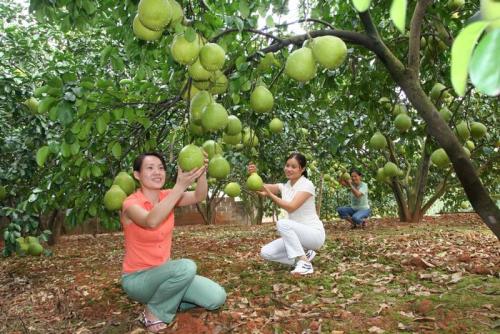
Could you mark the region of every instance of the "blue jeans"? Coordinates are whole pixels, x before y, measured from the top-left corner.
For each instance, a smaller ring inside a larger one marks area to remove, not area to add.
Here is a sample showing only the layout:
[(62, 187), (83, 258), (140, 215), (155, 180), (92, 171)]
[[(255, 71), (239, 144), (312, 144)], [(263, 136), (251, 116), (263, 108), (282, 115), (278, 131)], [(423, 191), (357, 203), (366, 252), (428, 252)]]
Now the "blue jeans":
[(350, 207), (341, 207), (337, 208), (337, 211), (340, 217), (340, 218), (345, 219), (349, 217), (351, 217), (354, 223), (358, 225), (359, 225), (367, 218), (371, 215), (371, 210), (370, 208), (366, 209), (360, 209), (356, 210), (349, 206)]

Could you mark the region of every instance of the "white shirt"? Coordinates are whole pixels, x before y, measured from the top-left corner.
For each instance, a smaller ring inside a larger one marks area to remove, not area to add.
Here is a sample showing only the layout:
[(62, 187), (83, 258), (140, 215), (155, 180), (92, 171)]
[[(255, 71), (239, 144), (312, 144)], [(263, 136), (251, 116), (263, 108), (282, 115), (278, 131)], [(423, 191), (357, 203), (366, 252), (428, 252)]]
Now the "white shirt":
[(301, 176), (292, 187), (290, 181), (284, 184), (278, 184), (282, 199), (289, 202), (292, 201), (296, 193), (301, 192), (306, 192), (312, 194), (301, 206), (291, 213), (287, 213), (287, 218), (306, 225), (315, 226), (323, 228), (323, 225), (316, 212), (315, 199), (315, 188), (312, 182), (304, 176)]

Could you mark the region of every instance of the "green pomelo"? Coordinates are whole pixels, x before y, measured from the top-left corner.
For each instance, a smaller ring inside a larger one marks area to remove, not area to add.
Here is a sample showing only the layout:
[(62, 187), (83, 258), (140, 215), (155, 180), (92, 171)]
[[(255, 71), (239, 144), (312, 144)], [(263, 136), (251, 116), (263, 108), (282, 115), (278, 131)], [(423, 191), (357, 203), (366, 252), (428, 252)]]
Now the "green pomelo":
[(177, 62), (184, 65), (190, 65), (194, 63), (198, 57), (200, 50), (200, 40), (198, 36), (191, 42), (187, 41), (183, 34), (177, 34), (171, 44), (171, 52), (174, 59)]
[(201, 65), (206, 69), (210, 71), (214, 71), (222, 69), (225, 61), (225, 52), (223, 48), (217, 44), (213, 43), (207, 43), (201, 48), (199, 56)]
[(234, 198), (235, 197), (239, 196), (241, 192), (241, 189), (239, 184), (235, 182), (230, 182), (225, 186), (224, 191), (227, 195)]
[(229, 175), (230, 171), (230, 165), (228, 161), (223, 157), (220, 155), (216, 155), (209, 161), (208, 166), (208, 174), (209, 176), (217, 179), (221, 179), (225, 178)]
[(469, 140), (467, 140), (465, 144), (466, 147), (471, 151), (475, 149), (475, 145), (473, 141)]
[(126, 199), (127, 195), (122, 189), (120, 186), (116, 185), (112, 185), (110, 189), (105, 193), (104, 200), (103, 200), (105, 208), (110, 211), (117, 210), (121, 209), (123, 201)]
[(39, 98), (43, 96), (43, 94), (47, 93), (47, 92), (50, 87), (51, 86), (45, 85), (44, 86), (38, 87), (33, 91), (33, 95), (35, 98)]
[(226, 76), (219, 70), (217, 70), (213, 75), (210, 80), (211, 86), (210, 84), (210, 89), (209, 89), (212, 94), (221, 94), (226, 92), (228, 87), (228, 80)]
[(392, 112), (394, 116), (396, 116), (403, 113), (407, 114), (407, 109), (405, 105), (401, 104), (395, 104)]
[(281, 133), (284, 127), (284, 123), (278, 118), (274, 118), (270, 121), (269, 126), (269, 130), (273, 133)]
[(188, 172), (194, 169), (202, 167), (204, 164), (204, 157), (203, 150), (199, 147), (193, 144), (190, 144), (183, 147), (180, 152), (178, 158), (178, 164), (182, 171)]
[(162, 36), (163, 32), (162, 30), (158, 31), (156, 31), (149, 29), (142, 24), (138, 16), (139, 15), (136, 15), (133, 21), (133, 31), (136, 37), (143, 40), (150, 41), (154, 41), (158, 39)]
[(193, 80), (192, 83), (194, 86), (200, 90), (209, 90), (211, 85), (211, 82), (209, 81), (199, 81)]
[(317, 62), (323, 66), (328, 69), (332, 69), (336, 68), (341, 65), (344, 61), (347, 55), (347, 49), (346, 45), (343, 40), (335, 36), (322, 36), (313, 39), (312, 46), (312, 52), (314, 57)]
[(390, 109), (391, 107), (391, 102), (389, 98), (385, 97), (381, 97), (378, 101), (378, 103), (382, 105), (384, 107)]
[(466, 141), (470, 136), (470, 132), (467, 123), (464, 121), (459, 122), (456, 127), (456, 132), (458, 136), (462, 141)]
[(38, 105), (39, 103), (37, 99), (33, 97), (31, 97), (23, 102), (28, 107), (30, 111), (35, 112), (35, 113), (38, 112)]
[(206, 91), (202, 90), (197, 93), (191, 100), (190, 105), (190, 117), (193, 122), (197, 125), (201, 125), (201, 120), (204, 108), (212, 102), (212, 97), (210, 93)]
[(260, 61), (257, 67), (257, 70), (264, 72), (268, 70), (274, 65), (280, 65), (279, 61), (276, 59), (273, 53), (266, 53), (265, 55)]
[(25, 238), (25, 242), (29, 244), (35, 243), (39, 243), (39, 239), (36, 237), (32, 236), (28, 236)]
[(462, 201), (460, 205), (461, 208), (463, 209), (467, 209), (469, 206), (469, 202), (467, 201)]
[(253, 110), (258, 113), (265, 113), (271, 111), (274, 104), (274, 98), (272, 94), (266, 87), (261, 85), (262, 86), (257, 86), (251, 94), (250, 99), (250, 105)]
[(376, 132), (371, 138), (369, 142), (369, 146), (373, 149), (375, 149), (379, 150), (384, 149), (387, 145), (387, 141), (385, 137), (382, 133), (378, 132)]
[(207, 154), (209, 159), (212, 159), (215, 155), (219, 155), (223, 152), (222, 148), (218, 143), (213, 140), (207, 140), (203, 143), (202, 147), (203, 149)]
[(27, 243), (26, 240), (22, 237), (18, 237), (17, 239), (16, 237), (16, 242), (19, 244), (23, 243)]
[(218, 130), (224, 129), (227, 125), (228, 121), (228, 114), (226, 110), (222, 105), (215, 102), (211, 102), (204, 108), (201, 121), (204, 129), (210, 132), (214, 132)]
[(394, 123), (395, 127), (401, 132), (404, 132), (411, 128), (412, 123), (411, 120), (411, 118), (406, 114), (402, 113), (397, 116), (396, 117)]
[(113, 182), (114, 185), (118, 185), (128, 196), (134, 192), (136, 185), (134, 180), (132, 176), (130, 176), (127, 172), (121, 171), (115, 178)]
[(139, 18), (143, 26), (151, 30), (157, 31), (161, 30), (169, 24), (171, 20), (172, 16), (172, 8), (170, 2), (167, 0), (141, 0), (138, 5), (138, 9), (137, 10)]
[(175, 0), (168, 0), (170, 4), (172, 9), (171, 16), (171, 20), (168, 26), (172, 29), (174, 29), (177, 24), (182, 23), (184, 16), (183, 10), (180, 4)]
[(306, 82), (310, 80), (316, 76), (316, 63), (313, 55), (312, 50), (306, 47), (303, 47), (299, 49), (292, 52), (288, 57), (286, 61), (285, 67), (285, 71), (288, 76), (300, 82)]
[(453, 115), (451, 111), (446, 107), (443, 107), (439, 112), (440, 116), (442, 117), (445, 122), (449, 122), (451, 119)]
[(0, 201), (5, 199), (7, 196), (7, 191), (5, 187), (6, 186), (1, 185), (3, 186), (0, 186)]
[(341, 179), (346, 181), (350, 179), (351, 177), (349, 173), (347, 172), (343, 172), (341, 176)]
[(42, 253), (44, 249), (43, 248), (39, 243), (31, 243), (30, 245), (29, 243), (28, 253), (33, 256), (40, 256)]
[(384, 166), (384, 175), (387, 177), (394, 177), (398, 175), (398, 170), (399, 170), (398, 166), (394, 163), (389, 161)]
[(325, 181), (331, 181), (331, 176), (329, 174), (325, 174), (323, 178), (324, 178)]
[(19, 242), (18, 245), (18, 249), (22, 252), (23, 256), (24, 254), (28, 254), (29, 252), (30, 244), (29, 244), (25, 242)]
[(191, 122), (189, 126), (189, 132), (194, 136), (199, 137), (203, 136), (204, 132), (204, 130), (202, 126), (201, 125), (197, 125), (193, 122)]
[(212, 72), (208, 71), (203, 67), (199, 61), (199, 59), (197, 59), (193, 64), (189, 65), (188, 70), (188, 72), (191, 78), (196, 81), (207, 81), (213, 76)]
[(439, 148), (432, 153), (430, 158), (433, 164), (440, 168), (445, 168), (449, 166), (450, 162), (449, 158), (447, 154), (443, 148)]
[(246, 182), (246, 186), (249, 190), (254, 191), (258, 191), (262, 190), (263, 186), (263, 182), (260, 176), (256, 173), (252, 173), (247, 179)]
[(384, 170), (384, 168), (382, 167), (380, 168), (378, 168), (377, 171), (376, 177), (377, 181), (381, 182), (385, 181), (386, 177)]
[(238, 145), (240, 144), (242, 139), (242, 135), (241, 132), (235, 135), (229, 135), (225, 133), (223, 135), (223, 142), (230, 145)]
[(471, 153), (469, 149), (468, 148), (464, 146), (463, 148), (465, 152), (465, 153), (469, 159), (471, 157)]
[(485, 136), (487, 132), (487, 129), (485, 125), (479, 122), (472, 122), (470, 128), (470, 133), (473, 139), (479, 139)]
[(441, 99), (444, 98), (444, 97), (446, 93), (446, 86), (438, 82), (439, 83), (435, 83), (431, 90), (429, 94), (431, 99), (434, 101), (437, 101), (441, 96)]
[(238, 117), (233, 115), (229, 115), (231, 116), (228, 116), (228, 123), (225, 129), (225, 133), (228, 135), (233, 136), (240, 134), (241, 134), (242, 128), (242, 124)]
[(254, 147), (258, 146), (259, 142), (259, 140), (257, 136), (253, 130), (248, 128), (245, 128), (243, 132), (243, 144), (246, 146), (250, 147)]

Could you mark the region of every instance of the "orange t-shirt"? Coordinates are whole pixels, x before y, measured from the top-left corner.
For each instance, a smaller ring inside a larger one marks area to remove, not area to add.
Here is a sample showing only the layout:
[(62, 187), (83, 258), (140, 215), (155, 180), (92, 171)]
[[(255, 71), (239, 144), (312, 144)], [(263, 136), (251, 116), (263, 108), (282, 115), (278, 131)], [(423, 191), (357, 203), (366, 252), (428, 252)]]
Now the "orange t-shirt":
[[(126, 223), (123, 213), (120, 220), (124, 230), (125, 244), (125, 254), (122, 269), (124, 273), (130, 273), (154, 267), (162, 264), (170, 258), (173, 231), (174, 227), (174, 215), (172, 211), (164, 221), (155, 228), (152, 229), (146, 228), (132, 222)], [(153, 208), (153, 204), (145, 197), (143, 193), (139, 190), (126, 198), (122, 206), (122, 212), (132, 205), (138, 205), (150, 212)], [(159, 195), (159, 202), (167, 197), (171, 190), (162, 190)]]

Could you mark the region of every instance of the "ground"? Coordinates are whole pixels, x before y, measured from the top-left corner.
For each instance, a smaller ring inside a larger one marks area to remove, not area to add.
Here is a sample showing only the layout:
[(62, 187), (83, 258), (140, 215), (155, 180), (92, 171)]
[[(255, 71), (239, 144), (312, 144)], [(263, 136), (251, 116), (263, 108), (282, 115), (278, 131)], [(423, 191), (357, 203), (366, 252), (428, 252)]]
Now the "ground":
[[(346, 222), (336, 221), (326, 223), (327, 241), (313, 262), (315, 272), (311, 277), (293, 278), (287, 267), (262, 261), (259, 257), (260, 246), (276, 237), (273, 224), (257, 226), (197, 226), (176, 228), (173, 258), (191, 258), (197, 262), (199, 273), (215, 280), (225, 287), (228, 297), (223, 309), (212, 312), (197, 309), (179, 314), (166, 333), (448, 333), (496, 333), (500, 327), (500, 245), (498, 240), (474, 214), (457, 214), (428, 218), (418, 224), (399, 223), (395, 218), (371, 219), (366, 230), (349, 230)], [(91, 235), (66, 237), (52, 249), (54, 254), (50, 257), (11, 257), (0, 260), (0, 333), (145, 333), (137, 320), (142, 307), (125, 296), (120, 287), (120, 272), (123, 253), (123, 234)]]

